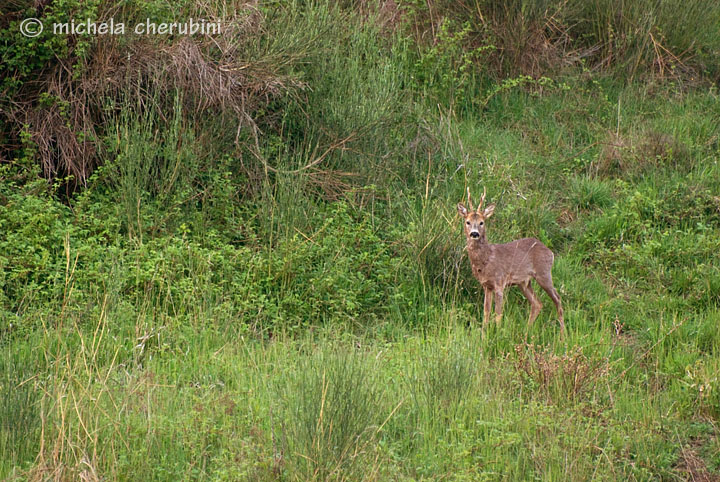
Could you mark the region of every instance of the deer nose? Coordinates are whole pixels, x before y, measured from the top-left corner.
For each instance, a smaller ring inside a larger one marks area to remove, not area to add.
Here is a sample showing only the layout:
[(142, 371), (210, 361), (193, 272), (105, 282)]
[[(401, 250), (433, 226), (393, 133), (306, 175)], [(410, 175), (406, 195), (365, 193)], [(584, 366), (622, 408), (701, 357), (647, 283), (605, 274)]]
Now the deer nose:
[(470, 233), (470, 236), (473, 238), (477, 238), (479, 237), (479, 233), (476, 231), (474, 231)]

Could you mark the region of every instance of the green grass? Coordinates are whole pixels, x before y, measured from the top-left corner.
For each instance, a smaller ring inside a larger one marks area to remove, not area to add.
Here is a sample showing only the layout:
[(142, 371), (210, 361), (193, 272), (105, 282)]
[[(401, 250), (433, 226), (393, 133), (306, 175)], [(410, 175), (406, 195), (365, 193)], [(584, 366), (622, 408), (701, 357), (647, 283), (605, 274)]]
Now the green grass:
[[(555, 327), (547, 322), (528, 333), (518, 316), (511, 316), (483, 337), (480, 329), (449, 313), (442, 324), (421, 334), (406, 330), (402, 340), (390, 342), (342, 333), (336, 329), (317, 335), (262, 341), (179, 327), (167, 331), (123, 355), (109, 329), (113, 318), (99, 320), (95, 331), (35, 342), (51, 354), (44, 362), (52, 377), (28, 382), (48, 390), (39, 405), (47, 418), (39, 460), (25, 451), (26, 462), (35, 462), (32, 475), (71, 478), (92, 472), (114, 479), (154, 478), (271, 479), (369, 479), (438, 477), (523, 479), (652, 478), (677, 476), (678, 449), (699, 439), (711, 454), (716, 449), (710, 420), (718, 411), (712, 391), (718, 389), (711, 357), (696, 348), (696, 336), (676, 317), (637, 335), (616, 334), (610, 319), (606, 326), (580, 330), (571, 328), (567, 343), (559, 342)], [(40, 422), (35, 412), (24, 425), (37, 439)], [(114, 352), (112, 360), (98, 360), (99, 353)], [(710, 343), (717, 349), (717, 335), (712, 331)], [(712, 392), (703, 396), (700, 383)], [(526, 337), (540, 344), (523, 344)]]
[[(12, 480), (622, 480), (683, 480), (718, 475), (720, 402), (720, 197), (720, 105), (716, 88), (656, 78), (631, 81), (619, 74), (648, 52), (633, 49), (614, 72), (567, 69), (547, 80), (495, 76), (471, 48), (472, 30), (438, 34), (435, 48), (417, 37), (425, 7), (412, 3), (414, 21), (383, 29), (352, 8), (294, 4), (265, 6), (256, 13), (273, 20), (242, 41), (250, 59), (284, 72), (281, 93), (249, 109), (257, 128), (228, 126), (228, 113), (195, 111), (190, 88), (147, 85), (151, 108), (119, 96), (98, 128), (103, 162), (81, 191), (65, 197), (61, 180), (50, 186), (27, 168), (32, 142), (0, 172), (0, 478)], [(507, 292), (503, 323), (482, 329), (482, 290), (471, 274), (456, 208), (468, 188), (498, 205), (487, 230), (491, 243), (535, 235), (555, 252), (554, 281), (563, 301), (568, 334), (562, 338), (552, 302), (542, 293), (543, 310), (533, 326), (527, 327), (528, 303), (515, 287)], [(295, 24), (283, 32), (278, 26), (290, 18)]]

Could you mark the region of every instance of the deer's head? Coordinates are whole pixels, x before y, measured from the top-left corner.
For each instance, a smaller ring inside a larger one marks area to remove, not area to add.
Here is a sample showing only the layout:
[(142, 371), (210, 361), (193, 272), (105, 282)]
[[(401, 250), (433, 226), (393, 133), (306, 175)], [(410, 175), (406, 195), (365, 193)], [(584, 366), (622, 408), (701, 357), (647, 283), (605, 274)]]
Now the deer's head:
[(478, 207), (474, 209), (471, 202), (469, 188), (468, 189), (468, 209), (461, 203), (457, 204), (458, 211), (463, 219), (465, 233), (468, 240), (476, 240), (485, 239), (486, 220), (493, 214), (495, 208), (495, 204), (490, 204), (483, 211), (482, 207), (485, 199), (486, 192), (484, 191), (479, 203)]

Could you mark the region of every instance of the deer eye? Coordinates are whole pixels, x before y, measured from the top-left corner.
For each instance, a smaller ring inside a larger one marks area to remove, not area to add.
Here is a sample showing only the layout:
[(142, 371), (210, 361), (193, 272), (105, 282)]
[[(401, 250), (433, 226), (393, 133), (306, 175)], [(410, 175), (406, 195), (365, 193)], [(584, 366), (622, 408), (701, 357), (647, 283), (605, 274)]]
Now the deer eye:
[(485, 223), (481, 221), (479, 224), (479, 226), (483, 226), (484, 224)]
[(468, 221), (465, 223), (468, 225), (470, 225), (470, 222)]

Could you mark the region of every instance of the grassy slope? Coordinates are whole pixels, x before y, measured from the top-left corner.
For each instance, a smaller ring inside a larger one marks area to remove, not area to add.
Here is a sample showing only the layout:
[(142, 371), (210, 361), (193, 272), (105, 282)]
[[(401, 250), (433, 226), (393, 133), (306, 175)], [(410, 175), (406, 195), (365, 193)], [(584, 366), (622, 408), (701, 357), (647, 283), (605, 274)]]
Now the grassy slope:
[[(68, 207), (27, 185), (21, 195), (3, 187), (0, 209), (4, 242), (3, 352), (0, 358), (0, 476), (137, 479), (362, 479), (555, 480), (684, 478), (718, 470), (720, 454), (716, 424), (720, 411), (718, 296), (720, 292), (719, 107), (716, 91), (649, 83), (624, 86), (601, 76), (575, 75), (540, 86), (503, 89), (483, 106), (466, 102), (461, 110), (434, 106), (432, 94), (407, 93), (407, 50), (378, 50), (374, 32), (360, 33), (343, 47), (329, 40), (323, 49), (343, 48), (343, 55), (320, 55), (304, 74), (314, 89), (307, 94), (306, 115), (283, 120), (283, 130), (260, 146), (269, 163), (290, 169), (308, 162), (327, 127), (341, 138), (370, 124), (352, 149), (329, 158), (329, 168), (356, 171), (368, 185), (331, 203), (318, 198), (322, 188), (308, 175), (276, 175), (239, 202), (235, 194), (244, 181), (232, 159), (214, 159), (210, 172), (192, 164), (197, 154), (177, 140), (194, 132), (179, 121), (160, 138), (153, 138), (150, 120), (119, 119), (106, 140), (114, 159)], [(517, 291), (507, 295), (505, 321), (482, 336), (478, 286), (470, 275), (455, 208), (467, 184), (477, 192), (484, 185), (497, 209), (488, 231), (492, 242), (537, 235), (556, 251), (555, 280), (565, 305), (569, 337), (560, 339), (550, 299), (533, 328), (526, 328), (527, 304)], [(165, 160), (158, 172), (181, 172), (174, 185), (155, 186), (136, 158)], [(159, 194), (147, 200), (134, 189), (142, 183)], [(186, 203), (199, 182), (203, 202)], [(125, 129), (127, 142), (114, 144), (112, 133)]]

